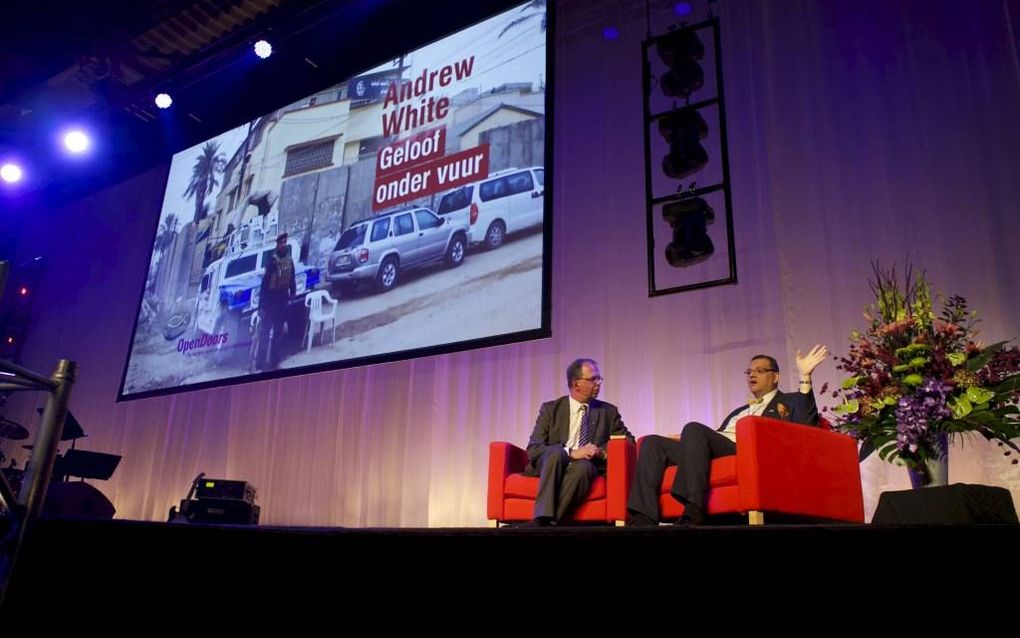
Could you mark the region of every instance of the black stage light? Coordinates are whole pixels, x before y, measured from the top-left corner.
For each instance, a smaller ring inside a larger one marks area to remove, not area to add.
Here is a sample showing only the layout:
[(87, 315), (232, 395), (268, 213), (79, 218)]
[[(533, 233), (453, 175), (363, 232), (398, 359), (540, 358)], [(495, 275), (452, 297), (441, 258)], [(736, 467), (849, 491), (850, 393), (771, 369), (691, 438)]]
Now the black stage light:
[(707, 232), (707, 224), (714, 222), (715, 212), (705, 200), (699, 197), (693, 197), (668, 204), (663, 207), (663, 217), (673, 230), (672, 242), (665, 248), (665, 256), (669, 264), (675, 267), (691, 266), (707, 259), (714, 253), (714, 245)]
[(663, 158), (662, 165), (663, 172), (670, 178), (681, 179), (703, 168), (708, 163), (708, 154), (699, 141), (705, 138), (708, 132), (708, 125), (698, 111), (690, 107), (682, 107), (661, 118), (658, 124), (659, 132), (670, 146), (670, 152)]
[(680, 29), (661, 39), (656, 43), (657, 52), (662, 60), (670, 69), (660, 77), (660, 85), (664, 94), (671, 97), (687, 98), (695, 91), (704, 85), (705, 76), (699, 62), (703, 57), (705, 49), (704, 45), (696, 33), (688, 29)]

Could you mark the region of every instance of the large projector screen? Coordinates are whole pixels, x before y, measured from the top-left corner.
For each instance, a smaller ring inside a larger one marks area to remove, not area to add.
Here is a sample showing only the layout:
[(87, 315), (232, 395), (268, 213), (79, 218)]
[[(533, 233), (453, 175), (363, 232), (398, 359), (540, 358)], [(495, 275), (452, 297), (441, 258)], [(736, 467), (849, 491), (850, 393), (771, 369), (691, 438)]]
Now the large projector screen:
[(181, 152), (173, 157), (119, 399), (132, 399), (183, 390), (461, 350), (549, 336), (550, 193), (547, 189), (547, 33), (544, 7), (525, 3), (380, 65)]

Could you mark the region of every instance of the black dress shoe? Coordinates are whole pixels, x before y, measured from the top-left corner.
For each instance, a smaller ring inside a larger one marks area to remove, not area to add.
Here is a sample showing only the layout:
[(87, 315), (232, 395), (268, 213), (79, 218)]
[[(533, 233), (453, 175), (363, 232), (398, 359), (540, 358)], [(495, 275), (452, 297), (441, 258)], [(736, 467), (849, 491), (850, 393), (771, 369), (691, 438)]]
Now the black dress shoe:
[(682, 515), (674, 521), (674, 525), (687, 527), (703, 525), (705, 521), (705, 517), (704, 510), (699, 506), (689, 503), (685, 503), (684, 511)]
[(626, 527), (658, 527), (658, 522), (642, 514), (632, 513), (626, 523)]
[(555, 526), (555, 522), (554, 519), (547, 517), (539, 517), (530, 521), (522, 523), (519, 527), (530, 528), (542, 528)]
[(704, 521), (699, 521), (687, 514), (683, 514), (673, 522), (673, 526), (684, 527), (693, 527), (702, 525)]

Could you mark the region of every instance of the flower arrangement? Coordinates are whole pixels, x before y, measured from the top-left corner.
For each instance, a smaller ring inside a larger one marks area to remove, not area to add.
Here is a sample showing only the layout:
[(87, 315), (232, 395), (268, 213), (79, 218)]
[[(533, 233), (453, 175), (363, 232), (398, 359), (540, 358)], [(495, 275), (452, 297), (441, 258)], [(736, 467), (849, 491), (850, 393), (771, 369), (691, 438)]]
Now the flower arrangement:
[(894, 266), (888, 269), (873, 262), (874, 277), (869, 284), (876, 300), (866, 308), (864, 317), (870, 324), (864, 332), (852, 331), (849, 354), (837, 358), (839, 368), (849, 376), (832, 396), (844, 400), (832, 410), (836, 428), (862, 441), (860, 460), (876, 451), (883, 460), (900, 463), (921, 474), (923, 483), (931, 482), (931, 462), (945, 459), (947, 442), (958, 435), (975, 432), (1005, 448), (1005, 456), (1020, 449), (1012, 440), (1020, 436), (1020, 409), (1016, 406), (1020, 390), (1020, 350), (1004, 341), (987, 346), (975, 340), (977, 313), (968, 309), (966, 300), (958, 294), (941, 301), (941, 314), (936, 316), (931, 286), (924, 271), (915, 276), (913, 267), (908, 264), (902, 286)]

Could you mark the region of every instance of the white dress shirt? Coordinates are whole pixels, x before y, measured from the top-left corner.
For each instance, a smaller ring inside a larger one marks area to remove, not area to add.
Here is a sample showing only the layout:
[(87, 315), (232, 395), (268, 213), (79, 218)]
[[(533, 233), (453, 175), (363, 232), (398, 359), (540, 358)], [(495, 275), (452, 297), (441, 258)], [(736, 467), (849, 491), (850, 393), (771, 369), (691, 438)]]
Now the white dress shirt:
[(721, 433), (732, 441), (736, 442), (736, 432), (735, 430), (737, 421), (746, 416), (761, 416), (765, 409), (778, 392), (777, 388), (762, 397), (760, 402), (749, 404), (747, 408), (740, 412), (730, 419), (725, 428)]
[[(569, 455), (571, 450), (578, 448), (581, 419), (583, 412), (582, 407), (588, 407), (588, 404), (583, 404), (577, 401), (572, 397), (568, 397), (570, 408), (569, 433), (565, 449)], [(591, 426), (590, 421), (591, 417), (589, 415), (589, 429)], [(592, 434), (589, 430), (589, 437)]]

